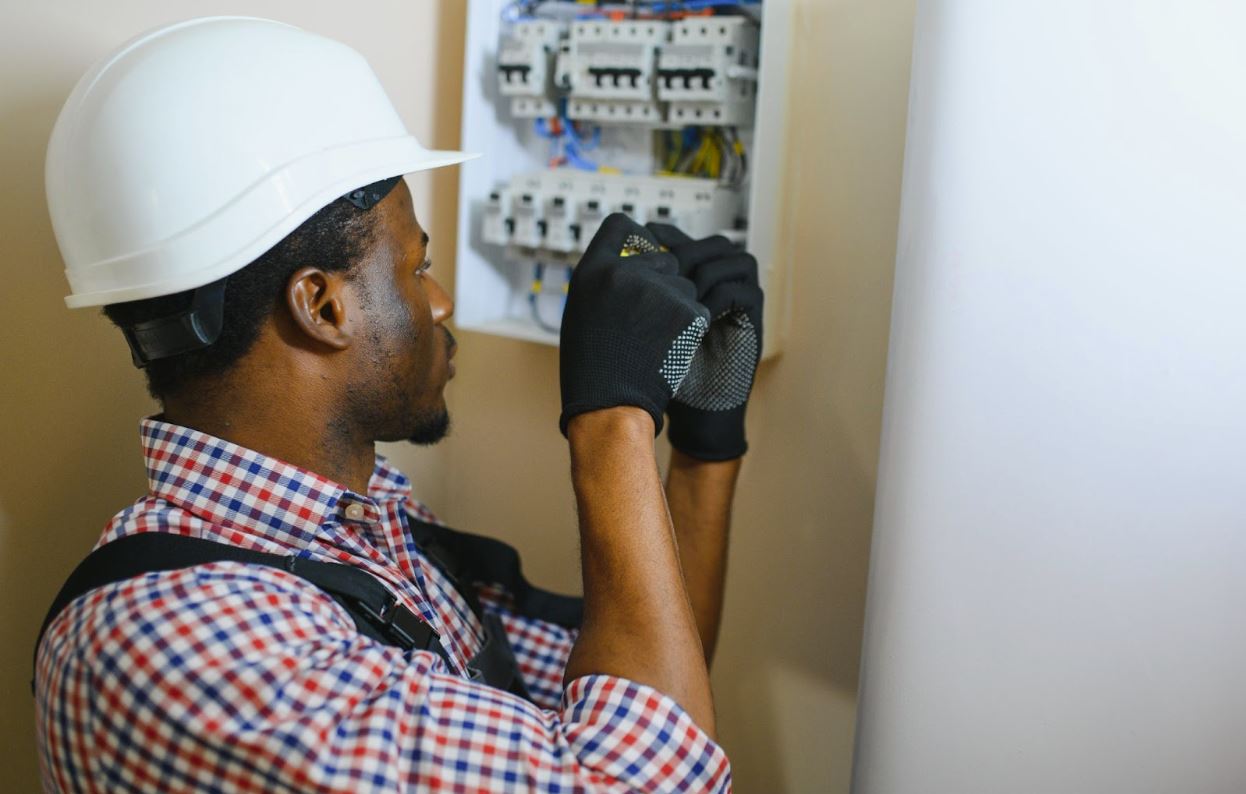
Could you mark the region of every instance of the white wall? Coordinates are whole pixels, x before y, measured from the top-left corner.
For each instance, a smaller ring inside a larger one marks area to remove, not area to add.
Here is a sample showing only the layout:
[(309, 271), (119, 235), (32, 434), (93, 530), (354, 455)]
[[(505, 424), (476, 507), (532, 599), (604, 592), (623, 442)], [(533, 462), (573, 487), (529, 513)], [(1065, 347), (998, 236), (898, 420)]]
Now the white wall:
[(870, 589), (855, 783), (859, 794), (922, 792), (1242, 792), (1246, 788), (1246, 224), (1246, 5), (1227, 2), (922, 0), (916, 25), (902, 211)]

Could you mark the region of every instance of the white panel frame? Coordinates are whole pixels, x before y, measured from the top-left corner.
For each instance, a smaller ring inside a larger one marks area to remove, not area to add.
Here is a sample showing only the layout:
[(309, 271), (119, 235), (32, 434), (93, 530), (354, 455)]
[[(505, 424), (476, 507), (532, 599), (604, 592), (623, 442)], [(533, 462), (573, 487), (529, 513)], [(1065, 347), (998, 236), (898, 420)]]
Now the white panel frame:
[[(502, 260), (499, 248), (481, 240), (481, 216), (490, 191), (516, 174), (546, 167), (544, 158), (533, 153), (543, 148), (526, 120), (512, 120), (506, 111), (511, 99), (499, 95), (496, 77), (496, 52), (506, 0), (468, 0), (465, 52), (461, 149), (485, 154), (460, 168), (456, 279), (456, 325), (460, 328), (556, 346), (557, 338), (521, 315), (517, 294), (526, 294), (532, 278), (529, 269)], [(761, 286), (767, 295), (764, 357), (769, 357), (780, 351), (789, 264), (782, 255), (782, 181), (786, 164), (789, 69), (793, 8), (791, 0), (766, 0), (761, 5), (761, 62), (755, 122), (749, 154), (748, 230), (746, 246), (759, 260)], [(607, 134), (648, 136), (648, 132), (606, 128)]]

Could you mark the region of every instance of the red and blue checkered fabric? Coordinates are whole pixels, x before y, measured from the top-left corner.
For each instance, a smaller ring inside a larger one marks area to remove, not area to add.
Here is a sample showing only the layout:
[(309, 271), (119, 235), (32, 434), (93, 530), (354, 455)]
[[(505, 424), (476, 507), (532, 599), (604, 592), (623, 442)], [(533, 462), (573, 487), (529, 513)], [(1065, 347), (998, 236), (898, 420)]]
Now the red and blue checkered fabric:
[[(437, 631), (457, 670), (429, 651), (402, 651), (357, 634), (352, 619), (331, 597), (298, 577), (273, 568), (225, 562), (145, 575), (94, 590), (73, 602), (51, 625), (39, 649), (36, 670), (37, 727), (44, 789), (57, 792), (490, 791), (727, 791), (731, 785), (727, 757), (673, 700), (645, 685), (606, 675), (583, 676), (562, 687), (561, 678), (575, 632), (507, 613), (508, 594), (494, 586), (481, 594), (485, 608), (501, 614), (526, 684), (539, 706), (464, 678), (463, 670), (482, 642), (481, 624), (447, 579), (421, 553), (406, 531), (407, 510), (430, 522), (437, 519), (411, 496), (409, 481), (379, 456), (366, 496), (307, 471), (188, 428), (148, 419), (141, 426), (151, 493), (112, 519), (99, 543), (150, 530), (190, 535), (260, 551), (348, 563), (370, 572)], [(351, 505), (362, 507), (362, 518), (347, 517)]]

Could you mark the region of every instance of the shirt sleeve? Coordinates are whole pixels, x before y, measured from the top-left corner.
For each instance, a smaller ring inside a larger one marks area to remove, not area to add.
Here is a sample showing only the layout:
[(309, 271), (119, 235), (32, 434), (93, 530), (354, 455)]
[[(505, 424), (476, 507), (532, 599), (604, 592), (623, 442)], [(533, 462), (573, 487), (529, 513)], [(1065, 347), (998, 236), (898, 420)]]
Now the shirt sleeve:
[(544, 709), (503, 692), (446, 673), (440, 658), (426, 651), (405, 652), (358, 635), (346, 611), (321, 591), (282, 571), (226, 562), (191, 569), (148, 575), (97, 590), (62, 612), (39, 650), (37, 715), (45, 787), (55, 791), (79, 791), (96, 785), (108, 790), (410, 792), (419, 789), (537, 791), (727, 791), (731, 773), (726, 755), (673, 700), (647, 686), (611, 676), (591, 675), (569, 682), (556, 708)]

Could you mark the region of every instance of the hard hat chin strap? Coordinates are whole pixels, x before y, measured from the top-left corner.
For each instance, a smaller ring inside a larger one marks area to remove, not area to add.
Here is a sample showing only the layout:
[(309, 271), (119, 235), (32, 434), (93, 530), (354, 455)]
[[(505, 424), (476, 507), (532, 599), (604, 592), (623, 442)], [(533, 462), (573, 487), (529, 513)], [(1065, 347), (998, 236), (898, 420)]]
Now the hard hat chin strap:
[(154, 360), (170, 357), (209, 346), (219, 338), (223, 324), (224, 291), (226, 279), (222, 279), (195, 289), (190, 307), (179, 313), (135, 324), (122, 329), (131, 350), (134, 365), (141, 369)]

